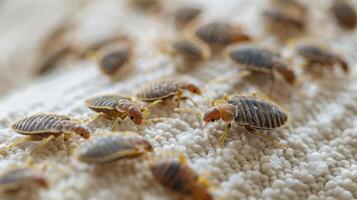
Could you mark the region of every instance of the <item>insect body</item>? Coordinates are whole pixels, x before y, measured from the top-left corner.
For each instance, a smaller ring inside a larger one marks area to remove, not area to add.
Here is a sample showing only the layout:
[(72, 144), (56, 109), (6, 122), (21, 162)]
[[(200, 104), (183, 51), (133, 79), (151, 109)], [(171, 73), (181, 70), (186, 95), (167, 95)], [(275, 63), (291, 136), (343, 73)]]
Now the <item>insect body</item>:
[(247, 46), (248, 47), (241, 47), (229, 50), (226, 53), (231, 60), (236, 64), (243, 66), (247, 70), (253, 72), (258, 72), (270, 74), (272, 81), (276, 80), (274, 74), (275, 71), (282, 75), (288, 83), (293, 84), (296, 78), (294, 72), (286, 66), (285, 62), (282, 62), (279, 55), (269, 50), (260, 48)]
[(250, 37), (241, 30), (241, 28), (232, 26), (231, 24), (222, 22), (213, 22), (200, 26), (195, 32), (195, 36), (199, 39), (204, 42), (212, 48), (212, 50), (218, 50), (231, 44), (250, 40)]
[(30, 187), (43, 188), (48, 188), (48, 184), (46, 179), (43, 176), (36, 172), (32, 170), (25, 168), (19, 168), (17, 169), (11, 170), (4, 173), (4, 174), (0, 175), (0, 191), (1, 193), (5, 193), (16, 192), (22, 189)]
[(346, 1), (336, 0), (333, 4), (331, 9), (339, 25), (347, 29), (352, 29), (356, 26), (357, 22), (357, 15), (355, 9), (349, 4)]
[(161, 184), (164, 187), (169, 189), (173, 191), (192, 196), (195, 200), (212, 200), (213, 198), (211, 194), (209, 193), (207, 184), (203, 183), (200, 179), (198, 175), (186, 164), (173, 160), (161, 160), (156, 162), (151, 165), (151, 170), (153, 175), (157, 182)]
[[(237, 95), (229, 98), (225, 99), (225, 101), (218, 104), (214, 104), (204, 115), (203, 120), (207, 123), (214, 122), (218, 120), (222, 120), (229, 123), (228, 128), (230, 128), (232, 121), (243, 127), (250, 132), (257, 133), (263, 137), (268, 139), (275, 144), (279, 144), (275, 140), (263, 134), (259, 134), (259, 131), (274, 130), (283, 126), (287, 123), (288, 119), (287, 113), (281, 109), (276, 105), (263, 99), (252, 96), (241, 96)], [(227, 136), (227, 130), (222, 137), (221, 141), (222, 143)]]
[(91, 132), (88, 128), (73, 121), (67, 116), (63, 115), (59, 115), (51, 113), (40, 113), (38, 114), (32, 115), (19, 120), (15, 122), (11, 125), (11, 129), (20, 134), (29, 136), (31, 138), (21, 138), (10, 145), (10, 146), (15, 146), (20, 143), (29, 139), (42, 140), (42, 145), (39, 145), (32, 153), (37, 151), (51, 140), (54, 138), (59, 136), (63, 134), (76, 134), (86, 139), (90, 138), (90, 132)]
[(177, 97), (178, 107), (180, 99), (189, 98), (187, 97), (182, 97), (184, 91), (186, 90), (194, 94), (198, 94), (199, 95), (201, 94), (201, 90), (195, 85), (194, 84), (189, 82), (182, 79), (161, 79), (163, 80), (156, 81), (145, 85), (141, 87), (134, 93), (134, 97), (139, 100), (147, 102), (153, 102), (158, 100), (162, 100), (174, 97), (176, 96)]
[(320, 47), (312, 45), (305, 44), (301, 44), (296, 47), (296, 50), (298, 54), (302, 56), (307, 60), (306, 67), (310, 67), (316, 64), (323, 65), (330, 67), (333, 67), (335, 64), (339, 64), (342, 69), (345, 73), (349, 73), (349, 66), (347, 62), (342, 58), (336, 54)]
[(128, 71), (128, 65), (131, 55), (131, 49), (127, 47), (121, 47), (104, 55), (100, 61), (99, 66), (101, 70), (104, 74), (114, 78), (119, 75), (121, 75), (125, 72)]
[(176, 27), (179, 29), (186, 27), (188, 24), (193, 22), (194, 20), (198, 18), (202, 11), (201, 9), (194, 7), (180, 7), (175, 11), (174, 15), (174, 19)]
[[(105, 95), (103, 96), (95, 97), (90, 99), (85, 102), (88, 108), (96, 112), (102, 113), (104, 117), (111, 119), (122, 120), (128, 117), (136, 124), (138, 125), (142, 124), (144, 116), (143, 112), (147, 109), (141, 105), (137, 102), (131, 100), (130, 98), (121, 96), (111, 95)], [(117, 122), (113, 125), (116, 126)]]
[(93, 139), (81, 146), (80, 147), (77, 154), (77, 158), (81, 161), (89, 163), (104, 163), (109, 162), (120, 159), (128, 158), (137, 157), (147, 152), (152, 152), (153, 148), (149, 142), (145, 139), (141, 137), (135, 136), (126, 137), (118, 135), (112, 135), (110, 136), (104, 136)]

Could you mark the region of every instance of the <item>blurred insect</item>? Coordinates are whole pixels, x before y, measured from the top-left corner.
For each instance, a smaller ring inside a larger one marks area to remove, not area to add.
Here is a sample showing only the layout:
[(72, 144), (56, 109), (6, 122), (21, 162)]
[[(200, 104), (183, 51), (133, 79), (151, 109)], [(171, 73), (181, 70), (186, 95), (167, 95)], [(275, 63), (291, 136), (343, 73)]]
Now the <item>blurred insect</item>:
[(193, 104), (195, 104), (191, 98), (183, 96), (184, 91), (188, 91), (194, 94), (201, 95), (201, 90), (194, 84), (190, 82), (183, 79), (177, 78), (170, 78), (172, 79), (166, 78), (168, 79), (163, 79), (146, 84), (139, 88), (134, 92), (134, 98), (146, 102), (160, 102), (166, 99), (170, 99), (176, 96), (177, 106), (178, 108), (180, 105), (180, 101), (184, 99), (188, 99), (192, 101)]
[(206, 60), (210, 57), (211, 53), (209, 47), (203, 43), (198, 41), (196, 42), (191, 41), (186, 39), (180, 39), (168, 42), (160, 41), (159, 46), (161, 51), (165, 53), (166, 53), (172, 57), (177, 57), (182, 58), (182, 59), (185, 63), (185, 65), (189, 65), (196, 64), (201, 61)]
[(162, 5), (162, 1), (160, 0), (130, 0), (130, 4), (135, 8), (139, 9), (143, 11), (157, 11), (161, 9)]
[(331, 8), (331, 10), (339, 25), (344, 28), (349, 29), (354, 29), (355, 25), (356, 27), (357, 19), (357, 15), (355, 10), (352, 5), (350, 5), (347, 1), (343, 0), (335, 0)]
[(139, 136), (130, 136), (110, 135), (95, 138), (80, 146), (77, 155), (78, 160), (82, 161), (82, 162), (98, 164), (105, 163), (121, 159), (138, 157), (148, 152), (152, 152), (153, 148), (149, 141)]
[(121, 96), (115, 95), (103, 95), (105, 96), (100, 96), (89, 99), (85, 102), (86, 106), (92, 110), (99, 113), (104, 117), (112, 120), (115, 119), (114, 125), (113, 126), (113, 130), (116, 130), (119, 120), (123, 120), (128, 117), (136, 124), (139, 125), (143, 123), (144, 119), (144, 114), (147, 114), (148, 109), (139, 103), (132, 100), (128, 97)]
[(306, 22), (306, 15), (307, 15), (305, 7), (298, 3), (299, 2), (289, 0), (287, 1), (277, 0), (279, 1), (272, 1), (272, 5), (267, 9), (263, 13), (263, 19), (265, 23), (265, 28), (270, 32), (278, 36), (279, 39), (287, 39), (296, 36), (301, 33), (305, 30)]
[(5, 194), (13, 193), (30, 187), (33, 188), (40, 189), (38, 188), (43, 188), (47, 189), (48, 187), (48, 183), (45, 177), (44, 177), (39, 173), (28, 168), (18, 168), (16, 169), (12, 169), (0, 175), (0, 193)]
[(200, 15), (202, 12), (203, 11), (199, 8), (195, 7), (183, 6), (184, 7), (180, 7), (174, 11), (174, 21), (177, 28), (177, 29), (181, 29), (185, 28), (188, 24), (192, 23), (197, 20), (197, 19)]
[(286, 146), (278, 143), (275, 139), (259, 131), (268, 131), (277, 129), (284, 126), (288, 121), (288, 114), (276, 105), (266, 100), (252, 96), (247, 96), (235, 95), (230, 97), (226, 97), (222, 100), (214, 101), (211, 103), (211, 107), (204, 115), (203, 120), (206, 124), (221, 120), (228, 123), (228, 125), (225, 131), (223, 136), (220, 138), (220, 142), (223, 143), (228, 135), (228, 131), (231, 127), (232, 121), (244, 128), (249, 132), (256, 134), (270, 141), (275, 145), (281, 147), (286, 148)]
[(280, 55), (276, 53), (269, 50), (252, 46), (237, 47), (239, 48), (228, 49), (225, 53), (228, 58), (236, 64), (244, 67), (244, 70), (247, 70), (251, 72), (261, 73), (265, 73), (270, 75), (272, 82), (269, 93), (271, 93), (273, 89), (275, 78), (275, 72), (277, 72), (290, 84), (294, 84), (296, 78), (294, 72), (288, 68), (286, 64), (281, 61)]
[(41, 140), (41, 144), (30, 153), (32, 154), (38, 151), (50, 141), (59, 136), (63, 134), (67, 135), (68, 134), (76, 134), (86, 139), (90, 138), (90, 130), (86, 127), (77, 123), (70, 119), (70, 117), (63, 115), (59, 115), (51, 113), (37, 113), (39, 114), (32, 115), (19, 120), (15, 122), (11, 125), (11, 129), (16, 132), (23, 135), (30, 136), (27, 138), (20, 138), (16, 140), (9, 146), (10, 148), (28, 140)]
[(318, 46), (306, 44), (300, 44), (296, 46), (296, 50), (298, 54), (305, 58), (306, 62), (305, 67), (310, 67), (310, 68), (316, 65), (322, 65), (331, 68), (335, 66), (335, 64), (339, 64), (342, 69), (346, 74), (349, 73), (349, 66), (347, 62), (342, 58), (338, 55), (328, 50)]
[(212, 22), (198, 27), (194, 32), (194, 37), (202, 41), (208, 45), (211, 49), (213, 51), (218, 51), (227, 46), (234, 43), (249, 41), (251, 37), (244, 33), (240, 26), (234, 26), (228, 23), (220, 22)]
[(103, 56), (102, 57), (99, 63), (99, 66), (102, 72), (113, 79), (115, 79), (123, 75), (127, 74), (130, 68), (129, 64), (130, 64), (131, 57), (132, 51), (130, 47), (128, 46), (121, 46), (114, 50), (107, 53)]
[(160, 160), (155, 162), (151, 164), (151, 168), (152, 174), (156, 181), (166, 188), (180, 193), (186, 195), (188, 195), (197, 200), (212, 200), (213, 198), (209, 191), (209, 185), (208, 181), (203, 178), (198, 176), (186, 163), (184, 159), (179, 160), (181, 161), (171, 160)]

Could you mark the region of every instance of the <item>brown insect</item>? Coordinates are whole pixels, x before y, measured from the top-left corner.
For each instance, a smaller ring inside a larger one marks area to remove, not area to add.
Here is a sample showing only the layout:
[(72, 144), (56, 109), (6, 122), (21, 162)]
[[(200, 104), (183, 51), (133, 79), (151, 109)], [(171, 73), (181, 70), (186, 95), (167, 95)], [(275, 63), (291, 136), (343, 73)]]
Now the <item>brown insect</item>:
[(187, 165), (185, 161), (167, 160), (160, 160), (151, 164), (151, 168), (152, 174), (155, 179), (159, 183), (164, 187), (182, 194), (188, 195), (193, 197), (193, 199), (200, 200), (212, 200), (213, 198), (208, 189), (209, 185), (207, 181), (200, 177)]
[(80, 147), (77, 153), (77, 157), (80, 161), (89, 163), (93, 163), (97, 164), (104, 163), (126, 158), (132, 158), (140, 156), (147, 152), (152, 152), (153, 148), (149, 141), (141, 137), (137, 136), (126, 136), (126, 137), (118, 135), (108, 135), (96, 138), (95, 138), (80, 146)]
[(231, 25), (232, 24), (221, 22), (213, 22), (206, 24), (199, 27), (195, 30), (194, 35), (195, 37), (204, 42), (209, 46), (211, 47), (211, 50), (215, 51), (225, 47), (231, 44), (240, 42), (249, 41), (250, 37), (245, 33), (243, 31), (240, 27)]
[(284, 126), (288, 121), (288, 114), (272, 102), (253, 96), (248, 96), (234, 95), (229, 98), (227, 97), (223, 100), (218, 101), (212, 103), (211, 107), (204, 115), (203, 120), (206, 124), (221, 120), (228, 122), (228, 126), (224, 134), (220, 139), (222, 144), (228, 135), (228, 131), (231, 127), (232, 121), (244, 128), (249, 132), (255, 133), (264, 138), (269, 140), (275, 145), (285, 147), (285, 146), (280, 144), (274, 139), (259, 131), (268, 131), (277, 129)]
[(115, 50), (111, 51), (103, 56), (100, 61), (99, 66), (102, 72), (106, 75), (113, 78), (117, 78), (118, 76), (126, 74), (129, 70), (129, 66), (131, 55), (131, 48), (128, 46), (123, 46), (119, 47)]
[(148, 109), (144, 107), (139, 103), (132, 100), (128, 97), (126, 97), (115, 95), (103, 95), (105, 96), (100, 96), (89, 99), (85, 102), (86, 106), (92, 110), (96, 112), (100, 113), (106, 118), (111, 119), (115, 119), (113, 130), (116, 130), (118, 122), (118, 120), (123, 120), (128, 117), (136, 124), (139, 125), (143, 123), (144, 119), (144, 114)]
[(47, 189), (48, 187), (48, 183), (46, 179), (39, 173), (27, 168), (16, 168), (18, 169), (13, 169), (6, 172), (1, 175), (0, 176), (0, 192), (5, 194), (6, 193), (18, 192), (19, 191), (23, 189), (31, 187), (34, 188), (43, 188)]
[(180, 100), (185, 99), (187, 99), (192, 100), (188, 97), (184, 97), (183, 95), (184, 91), (188, 91), (191, 93), (199, 95), (201, 94), (201, 90), (194, 84), (188, 81), (178, 78), (172, 78), (170, 79), (164, 79), (146, 84), (139, 88), (134, 92), (134, 98), (145, 102), (151, 102), (160, 101), (171, 98), (176, 97), (178, 108), (180, 105)]
[(13, 146), (18, 144), (29, 139), (36, 140), (42, 140), (42, 144), (37, 147), (32, 153), (36, 152), (51, 140), (63, 134), (76, 134), (86, 139), (90, 138), (90, 130), (86, 127), (77, 123), (72, 120), (67, 116), (63, 115), (59, 115), (51, 113), (37, 113), (39, 114), (32, 115), (19, 120), (15, 122), (11, 125), (11, 129), (16, 132), (23, 135), (29, 136), (29, 138), (20, 138), (20, 140), (14, 142), (9, 146)]
[(339, 0), (335, 0), (331, 8), (332, 12), (336, 19), (339, 25), (347, 29), (352, 29), (356, 26), (357, 20), (357, 15), (355, 10), (352, 5), (351, 5), (346, 1)]
[(189, 24), (194, 22), (199, 16), (202, 12), (203, 11), (199, 8), (195, 7), (182, 6), (184, 7), (179, 7), (174, 13), (174, 21), (177, 28), (180, 29), (184, 28)]
[(296, 1), (284, 1), (278, 0), (280, 1), (273, 1), (273, 4), (267, 9), (263, 13), (263, 20), (265, 21), (266, 29), (270, 32), (276, 35), (281, 39), (289, 38), (297, 35), (301, 33), (305, 30), (306, 22), (306, 9)]
[(172, 57), (180, 57), (185, 63), (185, 65), (190, 64), (195, 64), (201, 61), (206, 60), (210, 57), (211, 53), (209, 47), (203, 43), (198, 41), (194, 42), (186, 39), (179, 39), (174, 41), (166, 42), (160, 41), (160, 42), (159, 46), (161, 51), (168, 54)]
[(272, 82), (272, 86), (270, 89), (270, 93), (272, 90), (274, 85), (275, 77), (274, 73), (277, 72), (284, 77), (287, 82), (291, 84), (294, 84), (296, 78), (294, 72), (290, 69), (287, 66), (281, 59), (279, 54), (276, 53), (269, 50), (252, 46), (245, 46), (232, 49), (228, 49), (225, 54), (231, 60), (236, 64), (244, 67), (244, 70), (247, 70), (251, 72), (264, 73), (269, 74), (271, 78)]
[(347, 74), (349, 71), (349, 66), (347, 62), (342, 58), (338, 55), (328, 50), (318, 46), (306, 44), (301, 44), (296, 46), (296, 50), (298, 54), (305, 58), (307, 62), (305, 66), (306, 67), (311, 67), (317, 64), (318, 65), (323, 65), (331, 68), (335, 66), (335, 64), (339, 64), (343, 71)]

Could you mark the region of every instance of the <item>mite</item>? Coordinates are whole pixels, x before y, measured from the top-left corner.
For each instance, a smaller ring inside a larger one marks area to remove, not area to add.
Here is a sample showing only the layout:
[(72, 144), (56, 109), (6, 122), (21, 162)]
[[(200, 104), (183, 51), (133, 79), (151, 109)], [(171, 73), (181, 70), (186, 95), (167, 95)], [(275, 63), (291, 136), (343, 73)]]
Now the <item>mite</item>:
[(202, 12), (203, 11), (199, 8), (195, 7), (191, 7), (183, 6), (184, 7), (179, 7), (174, 13), (174, 22), (178, 30), (186, 27), (189, 24), (194, 22), (199, 17)]
[(296, 46), (296, 52), (303, 57), (306, 61), (305, 67), (310, 67), (314, 66), (319, 65), (325, 66), (331, 68), (335, 66), (335, 64), (338, 64), (345, 73), (348, 74), (349, 72), (349, 66), (347, 62), (342, 58), (338, 55), (326, 49), (324, 49), (318, 46), (306, 44), (301, 44)]
[(180, 105), (180, 100), (183, 99), (187, 99), (192, 100), (188, 97), (184, 97), (183, 95), (184, 91), (189, 91), (189, 92), (194, 94), (201, 95), (201, 90), (194, 84), (188, 81), (178, 78), (172, 78), (170, 79), (164, 79), (152, 82), (142, 86), (142, 87), (138, 88), (134, 93), (134, 98), (145, 102), (151, 102), (160, 101), (171, 98), (176, 97), (177, 103), (177, 107), (181, 106)]
[(208, 183), (203, 180), (186, 164), (182, 161), (170, 160), (160, 160), (151, 164), (151, 168), (152, 174), (156, 181), (164, 187), (173, 191), (186, 195), (190, 196), (197, 200), (212, 200), (213, 198), (209, 191), (208, 187)]
[(139, 125), (143, 123), (144, 116), (143, 114), (147, 109), (141, 105), (137, 102), (131, 100), (130, 98), (116, 95), (103, 95), (105, 96), (100, 96), (89, 99), (85, 101), (86, 106), (90, 109), (96, 112), (101, 113), (104, 117), (112, 120), (116, 120), (114, 123), (113, 129), (115, 130), (119, 120), (123, 120), (128, 117), (136, 124)]
[(213, 102), (211, 107), (204, 115), (203, 119), (206, 124), (214, 122), (218, 120), (222, 120), (228, 123), (227, 129), (224, 134), (220, 139), (222, 144), (226, 138), (228, 134), (228, 130), (230, 129), (232, 121), (244, 128), (249, 132), (257, 134), (262, 137), (269, 140), (275, 145), (285, 147), (277, 142), (272, 138), (259, 131), (266, 131), (275, 130), (279, 128), (284, 126), (288, 121), (288, 114), (276, 105), (270, 102), (260, 98), (253, 96), (246, 96), (234, 95), (236, 96), (227, 97), (223, 100), (216, 103)]
[(211, 53), (209, 47), (203, 43), (195, 42), (185, 39), (178, 39), (180, 40), (176, 40), (165, 43), (163, 42), (160, 43), (160, 50), (168, 54), (172, 57), (178, 57), (182, 58), (186, 65), (187, 64), (194, 64), (204, 60), (206, 60), (210, 57)]
[(20, 168), (16, 169), (13, 169), (4, 173), (0, 176), (0, 192), (3, 193), (8, 193), (17, 192), (23, 189), (31, 187), (34, 188), (39, 188), (37, 189), (43, 188), (47, 189), (48, 187), (48, 183), (46, 179), (40, 174), (39, 173), (29, 169), (25, 168)]
[(81, 145), (77, 153), (77, 159), (83, 162), (98, 164), (105, 163), (121, 159), (138, 157), (148, 152), (152, 152), (153, 148), (151, 144), (145, 139), (141, 137), (137, 136), (132, 136), (126, 137), (118, 135), (112, 135), (108, 136), (104, 136), (95, 138), (82, 145)]
[[(296, 77), (293, 71), (287, 67), (285, 63), (280, 60), (280, 55), (273, 52), (269, 50), (252, 46), (244, 46), (246, 47), (241, 47), (229, 49), (225, 52), (226, 56), (234, 63), (238, 65), (243, 67), (246, 71), (261, 73), (265, 73), (270, 75), (272, 82), (272, 87), (274, 85), (275, 77), (274, 73), (277, 72), (290, 84), (294, 84)], [(273, 90), (271, 86), (270, 92)]]
[(345, 1), (337, 0), (332, 4), (331, 10), (333, 14), (336, 19), (338, 24), (342, 27), (348, 29), (354, 29), (356, 25), (357, 21), (357, 15), (355, 10), (352, 5)]
[(110, 77), (115, 78), (128, 72), (131, 55), (131, 48), (128, 46), (123, 46), (107, 53), (100, 59), (99, 63), (99, 67), (102, 73)]
[(305, 30), (306, 22), (306, 10), (303, 6), (298, 3), (294, 1), (273, 1), (273, 4), (267, 9), (263, 13), (263, 18), (266, 30), (276, 35), (281, 39), (285, 39), (298, 34)]
[(42, 144), (31, 153), (33, 153), (37, 151), (47, 143), (51, 140), (63, 134), (76, 134), (86, 139), (90, 138), (90, 132), (91, 132), (88, 128), (73, 121), (67, 116), (63, 115), (59, 115), (51, 113), (37, 113), (39, 114), (32, 115), (19, 120), (15, 122), (11, 125), (11, 129), (16, 132), (23, 135), (29, 136), (29, 138), (20, 138), (20, 140), (14, 142), (10, 146), (16, 145), (20, 143), (29, 139), (34, 140), (42, 140)]
[(242, 31), (240, 27), (236, 27), (228, 23), (220, 22), (213, 22), (206, 24), (199, 27), (195, 30), (194, 34), (197, 38), (205, 43), (209, 46), (210, 46), (212, 50), (219, 50), (231, 44), (241, 42), (248, 41), (251, 39), (250, 38), (247, 34)]

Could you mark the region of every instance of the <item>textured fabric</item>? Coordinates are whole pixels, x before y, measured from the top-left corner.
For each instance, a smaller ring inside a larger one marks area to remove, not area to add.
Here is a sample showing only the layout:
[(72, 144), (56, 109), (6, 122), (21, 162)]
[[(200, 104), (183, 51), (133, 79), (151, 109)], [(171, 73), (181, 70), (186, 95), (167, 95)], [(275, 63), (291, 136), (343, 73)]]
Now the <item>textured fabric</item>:
[[(269, 142), (234, 125), (223, 147), (218, 143), (226, 125), (220, 121), (204, 126), (199, 115), (173, 112), (174, 104), (157, 105), (151, 112), (152, 116), (167, 117), (164, 121), (151, 125), (138, 126), (125, 119), (118, 128), (123, 131), (135, 131), (149, 140), (157, 151), (180, 152), (187, 157), (189, 165), (200, 175), (207, 175), (212, 184), (212, 194), (222, 199), (347, 199), (357, 199), (357, 90), (355, 65), (357, 56), (356, 46), (357, 36), (356, 31), (348, 32), (338, 29), (328, 11), (332, 1), (322, 0), (305, 1), (310, 13), (307, 36), (315, 37), (325, 45), (344, 56), (351, 65), (352, 71), (349, 77), (339, 74), (327, 73), (323, 76), (304, 77), (297, 86), (289, 86), (278, 76), (271, 98), (289, 113), (290, 120), (287, 126), (270, 134), (289, 148), (285, 150), (274, 147)], [(4, 84), (0, 90), (8, 93), (0, 101), (0, 172), (18, 166), (23, 166), (28, 157), (28, 152), (37, 146), (38, 142), (27, 142), (9, 151), (5, 147), (21, 136), (8, 129), (9, 125), (18, 118), (37, 112), (54, 112), (85, 120), (94, 112), (85, 107), (84, 101), (97, 95), (112, 94), (124, 95), (131, 94), (137, 87), (162, 77), (180, 75), (175, 70), (175, 66), (180, 64), (179, 60), (160, 53), (155, 42), (159, 39), (177, 37), (168, 17), (152, 13), (140, 13), (126, 7), (125, 1), (100, 0), (87, 2), (84, 6), (72, 19), (78, 26), (69, 37), (72, 41), (85, 46), (96, 40), (118, 33), (124, 33), (133, 37), (135, 44), (132, 71), (119, 81), (113, 82), (101, 74), (96, 62), (88, 60), (73, 60), (59, 67), (60, 69), (48, 75), (36, 78), (31, 75), (36, 68), (37, 51), (47, 32), (59, 24), (67, 12), (76, 6), (70, 1), (51, 3), (47, 1), (8, 1), (1, 2), (1, 26), (0, 44), (2, 51), (1, 80)], [(35, 199), (133, 199), (181, 199), (180, 195), (170, 192), (154, 181), (145, 158), (110, 163), (102, 166), (87, 165), (68, 155), (85, 140), (77, 136), (72, 136), (67, 143), (61, 137), (50, 143), (33, 156), (34, 165), (42, 169), (50, 184), (49, 190), (41, 190)], [(301, 75), (302, 59), (293, 53), (289, 46), (279, 46), (274, 37), (264, 32), (260, 13), (266, 4), (258, 0), (211, 1), (203, 0), (196, 3), (205, 9), (202, 20), (222, 19), (239, 24), (250, 34), (260, 38), (258, 43), (268, 48), (280, 50), (291, 66)], [(240, 69), (218, 56), (181, 74), (203, 88), (203, 97), (192, 95), (193, 99), (202, 111), (207, 110), (209, 105), (207, 98), (217, 98), (227, 94), (239, 93), (248, 94), (260, 90), (264, 94), (270, 89), (269, 76), (257, 75), (243, 79), (239, 78), (205, 85), (218, 76), (229, 76)], [(110, 130), (112, 122), (99, 118), (88, 124), (96, 136), (101, 135), (100, 130)], [(5, 23), (11, 20), (21, 23), (20, 19), (24, 19), (22, 26)], [(188, 101), (181, 104), (185, 108), (193, 108), (192, 104)], [(176, 1), (167, 5), (169, 9), (182, 1)]]

